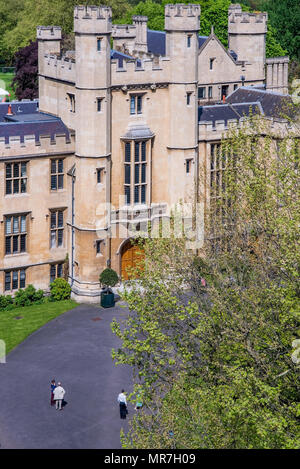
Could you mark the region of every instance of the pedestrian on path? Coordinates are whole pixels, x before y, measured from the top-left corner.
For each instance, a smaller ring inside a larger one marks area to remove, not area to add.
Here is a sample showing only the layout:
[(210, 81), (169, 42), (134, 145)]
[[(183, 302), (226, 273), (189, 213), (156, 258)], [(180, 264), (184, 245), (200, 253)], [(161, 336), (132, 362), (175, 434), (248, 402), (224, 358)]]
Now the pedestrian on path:
[(54, 399), (54, 391), (56, 387), (55, 379), (54, 378), (51, 382), (51, 396), (50, 405), (53, 406), (55, 404)]
[(121, 392), (118, 396), (118, 400), (120, 409), (120, 418), (122, 419), (126, 419), (126, 415), (128, 414), (127, 406), (127, 402), (125, 392), (123, 388)]
[(56, 402), (56, 410), (62, 410), (62, 403), (65, 393), (65, 391), (60, 382), (58, 382), (58, 386), (54, 389), (54, 399)]

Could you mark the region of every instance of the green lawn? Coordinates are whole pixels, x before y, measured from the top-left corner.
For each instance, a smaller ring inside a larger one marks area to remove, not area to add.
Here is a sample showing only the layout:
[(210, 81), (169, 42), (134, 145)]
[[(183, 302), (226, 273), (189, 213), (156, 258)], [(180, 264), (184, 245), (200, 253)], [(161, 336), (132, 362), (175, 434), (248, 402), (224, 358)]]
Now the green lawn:
[[(51, 302), (43, 304), (17, 308), (10, 311), (0, 311), (0, 339), (4, 340), (6, 344), (6, 354), (14, 348), (33, 332), (37, 330), (45, 324), (65, 312), (79, 305), (74, 300), (63, 300), (65, 301)], [(22, 319), (14, 319), (19, 316), (22, 316)]]
[(11, 93), (11, 95), (9, 99), (12, 100), (16, 99), (14, 92), (12, 88), (11, 83), (14, 77), (14, 74), (12, 73), (0, 73), (0, 88), (4, 88), (7, 91)]

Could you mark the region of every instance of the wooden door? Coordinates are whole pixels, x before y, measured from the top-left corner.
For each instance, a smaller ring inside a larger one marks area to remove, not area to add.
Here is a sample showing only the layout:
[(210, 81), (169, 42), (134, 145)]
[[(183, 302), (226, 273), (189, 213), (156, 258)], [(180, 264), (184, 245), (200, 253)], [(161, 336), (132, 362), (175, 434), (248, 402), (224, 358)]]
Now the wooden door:
[(141, 268), (140, 264), (144, 257), (144, 251), (140, 245), (135, 245), (130, 242), (125, 246), (122, 254), (121, 265), (121, 275), (123, 280), (128, 280), (129, 278), (138, 277), (137, 272), (132, 273), (132, 269)]

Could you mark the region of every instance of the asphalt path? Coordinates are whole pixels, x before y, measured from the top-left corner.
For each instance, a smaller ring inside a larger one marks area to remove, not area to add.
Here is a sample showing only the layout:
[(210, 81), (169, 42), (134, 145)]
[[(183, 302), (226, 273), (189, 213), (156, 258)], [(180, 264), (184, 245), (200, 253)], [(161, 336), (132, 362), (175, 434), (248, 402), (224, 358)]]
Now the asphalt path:
[[(132, 389), (132, 378), (131, 369), (124, 365), (116, 366), (111, 358), (111, 349), (121, 344), (111, 331), (110, 324), (113, 317), (120, 319), (128, 316), (128, 310), (117, 303), (115, 307), (106, 309), (83, 304), (63, 314), (34, 333), (8, 355), (6, 364), (0, 364), (0, 449), (86, 449), (120, 449), (120, 430), (128, 431), (128, 420), (120, 420), (117, 396), (123, 387), (129, 393)], [(66, 392), (65, 398), (66, 404), (62, 412), (50, 406), (50, 381), (54, 378), (61, 382)], [(135, 409), (129, 404), (129, 419)]]

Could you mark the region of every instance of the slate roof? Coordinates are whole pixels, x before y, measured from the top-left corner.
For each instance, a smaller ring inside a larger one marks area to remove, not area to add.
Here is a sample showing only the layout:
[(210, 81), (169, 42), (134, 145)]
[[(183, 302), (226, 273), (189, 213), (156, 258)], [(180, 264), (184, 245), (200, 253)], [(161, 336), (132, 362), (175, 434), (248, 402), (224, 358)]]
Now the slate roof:
[(122, 68), (123, 64), (123, 60), (135, 60), (135, 58), (133, 57), (118, 51), (117, 51), (113, 49), (111, 51), (111, 59), (113, 59), (118, 60), (119, 64), (119, 67)]
[(230, 104), (225, 104), (205, 106), (200, 106), (198, 109), (198, 121), (201, 122), (212, 121), (214, 126), (216, 121), (223, 120), (226, 124), (229, 119), (238, 119), (249, 116), (250, 113), (255, 114), (259, 113), (263, 115), (264, 113), (260, 103), (258, 102), (253, 102), (251, 103), (237, 103), (232, 105)]
[[(147, 31), (147, 36), (148, 52), (152, 53), (156, 55), (160, 55), (165, 56), (166, 54), (166, 32), (162, 31), (148, 30)], [(199, 48), (203, 45), (206, 40), (207, 40), (208, 36), (198, 36)]]
[[(5, 138), (5, 142), (8, 143), (10, 137), (20, 137), (21, 142), (24, 142), (24, 137), (28, 135), (34, 135), (37, 142), (41, 136), (49, 136), (53, 140), (55, 139), (55, 135), (65, 135), (68, 141), (70, 137), (70, 134), (68, 129), (60, 118), (44, 113), (38, 111), (38, 101), (25, 102), (21, 101), (22, 102), (0, 103), (0, 137)], [(9, 103), (11, 106), (13, 115), (7, 116), (8, 108)]]
[(227, 96), (226, 102), (231, 104), (240, 103), (259, 102), (261, 105), (265, 115), (271, 117), (284, 117), (284, 115), (292, 116), (293, 112), (292, 100), (290, 96), (277, 93), (266, 90), (246, 86), (237, 88), (234, 92)]

